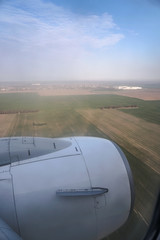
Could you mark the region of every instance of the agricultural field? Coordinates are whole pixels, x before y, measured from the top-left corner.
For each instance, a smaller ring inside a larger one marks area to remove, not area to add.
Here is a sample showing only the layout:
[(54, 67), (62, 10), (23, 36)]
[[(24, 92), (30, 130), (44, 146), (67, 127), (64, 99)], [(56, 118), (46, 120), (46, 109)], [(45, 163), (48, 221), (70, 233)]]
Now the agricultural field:
[[(136, 195), (134, 211), (126, 224), (119, 230), (108, 237), (107, 240), (136, 240), (143, 239), (150, 222), (160, 183), (160, 150), (159, 146), (160, 138), (160, 100), (154, 100), (154, 101), (110, 94), (89, 95), (55, 96), (41, 96), (36, 93), (4, 93), (0, 95), (0, 112), (5, 111), (5, 114), (0, 114), (0, 137), (11, 136), (30, 136), (53, 137), (59, 137), (83, 135), (93, 136), (107, 138), (113, 140), (122, 148), (128, 159), (132, 170), (135, 184), (135, 191)], [(107, 108), (111, 106), (116, 108), (114, 109)], [(135, 108), (125, 106), (137, 106)], [(17, 112), (11, 114), (11, 110)]]
[(14, 114), (10, 115), (12, 114), (1, 114), (0, 117), (0, 127), (1, 125), (0, 130), (0, 137), (7, 136), (9, 135), (12, 128), (12, 125), (14, 125), (16, 119), (16, 115)]

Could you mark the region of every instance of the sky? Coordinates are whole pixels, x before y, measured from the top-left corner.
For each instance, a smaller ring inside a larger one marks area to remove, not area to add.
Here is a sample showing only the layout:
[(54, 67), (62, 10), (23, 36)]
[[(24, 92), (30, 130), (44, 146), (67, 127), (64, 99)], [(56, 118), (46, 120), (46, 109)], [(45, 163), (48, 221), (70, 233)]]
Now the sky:
[(26, 0), (0, 0), (0, 82), (9, 81), (52, 81), (85, 80), (149, 80), (160, 80), (160, 0)]

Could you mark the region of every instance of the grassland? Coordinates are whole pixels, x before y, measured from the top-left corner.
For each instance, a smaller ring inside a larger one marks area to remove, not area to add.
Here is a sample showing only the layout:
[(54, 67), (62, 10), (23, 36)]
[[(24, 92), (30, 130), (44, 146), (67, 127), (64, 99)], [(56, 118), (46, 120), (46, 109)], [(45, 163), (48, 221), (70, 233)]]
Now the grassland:
[[(96, 95), (74, 96), (40, 96), (36, 94), (23, 93), (12, 93), (8, 94), (0, 94), (0, 111), (7, 110), (38, 110), (38, 112), (23, 113), (0, 115), (0, 136), (32, 136), (55, 137), (79, 135), (86, 135), (102, 137), (111, 139), (118, 143), (123, 149), (130, 163), (133, 173), (135, 184), (136, 197), (134, 210), (128, 222), (119, 230), (107, 238), (109, 240), (126, 240), (124, 239), (138, 240), (142, 239), (148, 227), (151, 217), (156, 197), (160, 184), (160, 151), (159, 147), (160, 137), (160, 101), (146, 101), (130, 97), (114, 95)], [(99, 110), (102, 106), (136, 105), (139, 108), (131, 109), (115, 109)], [(34, 125), (35, 122), (44, 124)]]

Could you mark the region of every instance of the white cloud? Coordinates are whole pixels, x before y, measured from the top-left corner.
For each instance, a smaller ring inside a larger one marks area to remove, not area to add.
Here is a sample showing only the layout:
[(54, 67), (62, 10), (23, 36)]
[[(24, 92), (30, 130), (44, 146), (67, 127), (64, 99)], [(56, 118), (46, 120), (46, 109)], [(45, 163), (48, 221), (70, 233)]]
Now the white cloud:
[(89, 43), (87, 44), (94, 48), (102, 48), (107, 47), (113, 45), (117, 43), (122, 39), (124, 38), (123, 34), (111, 34), (106, 37), (101, 38), (91, 37), (86, 37), (84, 38), (84, 42)]
[(18, 74), (21, 78), (25, 75), (30, 77), (32, 76), (43, 77), (47, 76), (51, 78), (54, 77), (65, 78), (67, 72), (69, 78), (73, 75), (74, 69), (80, 69), (82, 65), (87, 67), (88, 62), (92, 59), (94, 52), (102, 49), (106, 50), (108, 48), (118, 43), (124, 36), (123, 34), (118, 32), (118, 27), (114, 22), (112, 16), (105, 13), (101, 15), (89, 15), (87, 16), (77, 15), (51, 3), (46, 3), (39, 0), (29, 0), (25, 1), (15, 0), (10, 0), (1, 5), (0, 14), (0, 26), (1, 32), (0, 45), (0, 49), (3, 55), (3, 61), (1, 58), (0, 67), (1, 75), (8, 76), (8, 71), (9, 67), (11, 76)]
[(116, 25), (113, 21), (112, 17), (106, 13), (100, 16), (94, 15), (86, 16), (82, 16), (76, 15), (61, 8), (53, 4), (49, 3), (44, 3), (39, 0), (34, 1), (12, 1), (7, 4), (1, 9), (0, 20), (1, 27), (3, 31), (2, 35), (4, 39), (12, 40), (14, 39), (19, 45), (19, 42), (24, 43), (23, 47), (28, 46), (43, 46), (50, 45), (50, 48), (59, 45), (59, 46), (64, 45), (68, 46), (70, 43), (71, 47), (76, 41), (78, 45), (84, 47), (86, 42), (87, 45), (91, 44), (91, 47), (95, 48), (104, 47), (115, 44), (124, 37), (123, 34), (118, 34), (114, 32)]

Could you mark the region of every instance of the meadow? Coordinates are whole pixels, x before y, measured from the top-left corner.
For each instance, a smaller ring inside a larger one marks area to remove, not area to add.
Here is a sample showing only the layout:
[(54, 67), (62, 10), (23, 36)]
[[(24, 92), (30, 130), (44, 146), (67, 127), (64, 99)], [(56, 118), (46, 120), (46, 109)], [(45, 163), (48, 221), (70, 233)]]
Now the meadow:
[[(19, 112), (15, 114), (0, 114), (0, 137), (11, 136), (30, 136), (53, 137), (78, 136), (83, 135), (101, 137), (110, 139), (118, 143), (125, 153), (132, 169), (135, 185), (135, 192), (136, 194), (134, 210), (127, 223), (119, 230), (108, 237), (108, 240), (123, 240), (128, 239), (132, 240), (136, 239), (138, 240), (143, 239), (150, 222), (156, 198), (160, 185), (160, 151), (159, 147), (160, 137), (160, 101), (147, 101), (136, 98), (108, 94), (77, 96), (41, 96), (35, 93), (10, 93), (6, 94), (0, 94), (0, 111), (8, 111), (14, 110)], [(113, 106), (125, 106), (135, 105), (138, 107), (131, 109), (101, 109), (102, 107)], [(21, 113), (21, 111), (28, 111), (28, 113)], [(38, 112), (30, 112), (35, 110)]]

